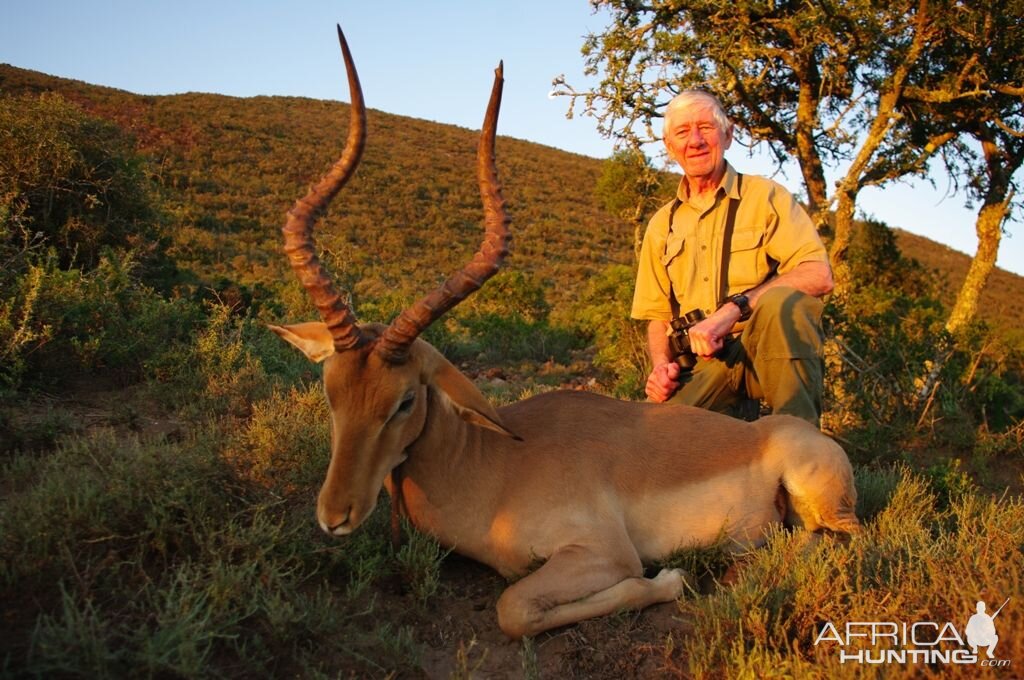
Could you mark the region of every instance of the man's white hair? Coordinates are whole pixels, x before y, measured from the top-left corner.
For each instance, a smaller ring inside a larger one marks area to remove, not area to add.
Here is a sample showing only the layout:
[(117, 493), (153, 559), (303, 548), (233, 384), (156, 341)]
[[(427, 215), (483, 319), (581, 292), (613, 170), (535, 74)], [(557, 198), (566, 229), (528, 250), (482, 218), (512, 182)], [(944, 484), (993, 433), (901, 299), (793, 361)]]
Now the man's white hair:
[(723, 133), (731, 128), (732, 123), (719, 100), (712, 93), (698, 89), (690, 89), (684, 91), (672, 99), (667, 106), (664, 117), (663, 135), (666, 135), (674, 113), (685, 109), (697, 103), (712, 104), (713, 120)]

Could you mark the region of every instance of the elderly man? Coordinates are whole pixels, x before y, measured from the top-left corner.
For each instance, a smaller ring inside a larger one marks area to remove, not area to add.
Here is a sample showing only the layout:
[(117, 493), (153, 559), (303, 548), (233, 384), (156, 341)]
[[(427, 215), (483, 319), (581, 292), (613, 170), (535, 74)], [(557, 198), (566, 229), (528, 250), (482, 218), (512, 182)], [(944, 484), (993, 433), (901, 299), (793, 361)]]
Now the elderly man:
[[(827, 253), (808, 215), (787, 190), (768, 178), (738, 174), (723, 156), (733, 140), (733, 126), (717, 99), (705, 92), (691, 89), (671, 100), (665, 115), (664, 140), (668, 153), (685, 171), (674, 200), (662, 207), (650, 221), (643, 242), (632, 309), (632, 318), (648, 320), (648, 346), (653, 366), (645, 391), (653, 402), (673, 401), (726, 412), (741, 398), (764, 399), (775, 413), (788, 413), (819, 424), (823, 386), (821, 305), (820, 297), (830, 292), (833, 284)], [(670, 347), (671, 318), (699, 309), (706, 317), (689, 330), (690, 347), (700, 359), (692, 369), (681, 368)]]

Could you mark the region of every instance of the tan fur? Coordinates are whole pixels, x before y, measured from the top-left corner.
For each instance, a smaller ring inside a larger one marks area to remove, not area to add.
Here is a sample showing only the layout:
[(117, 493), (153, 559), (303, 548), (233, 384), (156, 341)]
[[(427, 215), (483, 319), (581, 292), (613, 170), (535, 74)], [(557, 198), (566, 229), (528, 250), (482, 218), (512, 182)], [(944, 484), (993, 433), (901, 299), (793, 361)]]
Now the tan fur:
[[(781, 486), (788, 520), (809, 530), (857, 531), (851, 464), (840, 447), (808, 423), (788, 416), (772, 416), (750, 423), (691, 407), (628, 402), (581, 392), (553, 391), (495, 410), (469, 380), (427, 343), (417, 339), (405, 364), (389, 364), (372, 351), (372, 346), (334, 354), (322, 323), (272, 328), (314, 360), (326, 360), (323, 379), (332, 414), (332, 458), (316, 509), (323, 530), (340, 536), (353, 530), (372, 512), (377, 493), (395, 466), (402, 465), (402, 492), (411, 522), (446, 545), (509, 576), (523, 576), (540, 558), (545, 564), (509, 587), (498, 602), (499, 624), (509, 636), (520, 637), (595, 616), (677, 598), (683, 590), (685, 574), (670, 569), (651, 579), (643, 577), (642, 565), (684, 546), (712, 544), (725, 532), (739, 550), (763, 541), (765, 527), (783, 520), (778, 506)], [(365, 333), (376, 334), (381, 327), (363, 326)], [(408, 398), (407, 410), (396, 410)]]

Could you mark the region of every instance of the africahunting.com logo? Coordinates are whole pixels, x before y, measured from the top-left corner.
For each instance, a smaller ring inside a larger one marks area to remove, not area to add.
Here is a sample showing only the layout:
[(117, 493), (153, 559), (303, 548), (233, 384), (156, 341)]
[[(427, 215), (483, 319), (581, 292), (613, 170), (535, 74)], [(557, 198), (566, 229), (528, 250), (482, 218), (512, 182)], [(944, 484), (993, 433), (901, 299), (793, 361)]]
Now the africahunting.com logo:
[(814, 645), (834, 643), (841, 663), (890, 664), (974, 664), (993, 667), (1009, 667), (1012, 660), (997, 658), (995, 653), (999, 640), (995, 625), (995, 619), (1009, 601), (1009, 597), (991, 616), (986, 612), (986, 603), (978, 600), (975, 612), (961, 629), (953, 622), (918, 621), (914, 622), (850, 621), (838, 627), (832, 622), (827, 622), (817, 635)]

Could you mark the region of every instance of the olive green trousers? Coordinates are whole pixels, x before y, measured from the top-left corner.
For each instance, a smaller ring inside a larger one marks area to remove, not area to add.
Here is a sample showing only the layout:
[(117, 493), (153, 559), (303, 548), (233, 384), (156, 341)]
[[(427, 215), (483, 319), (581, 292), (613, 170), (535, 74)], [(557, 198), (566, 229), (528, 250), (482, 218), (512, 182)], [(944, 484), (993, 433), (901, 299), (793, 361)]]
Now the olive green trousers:
[(731, 338), (713, 359), (700, 359), (692, 371), (684, 370), (680, 377), (681, 387), (669, 401), (724, 412), (732, 412), (742, 400), (764, 400), (775, 414), (791, 414), (819, 426), (822, 403), (823, 381), (823, 333), (821, 319), (824, 303), (791, 287), (770, 288), (759, 299), (752, 315), (740, 334)]

